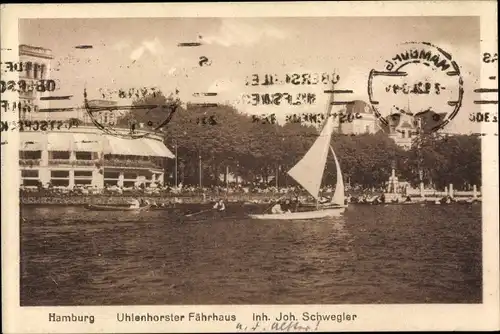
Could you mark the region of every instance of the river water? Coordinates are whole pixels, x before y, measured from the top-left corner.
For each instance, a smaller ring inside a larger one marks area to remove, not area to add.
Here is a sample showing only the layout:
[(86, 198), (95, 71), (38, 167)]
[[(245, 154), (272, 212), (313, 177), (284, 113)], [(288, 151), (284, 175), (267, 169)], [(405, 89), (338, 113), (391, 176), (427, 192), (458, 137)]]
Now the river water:
[(481, 226), (481, 205), (428, 206), (410, 205), (369, 206), (351, 205), (342, 217), (310, 221), (269, 221), (247, 219), (246, 212), (263, 212), (262, 208), (232, 204), (223, 217), (213, 217), (211, 212), (180, 219), (184, 215), (204, 208), (181, 207), (172, 211), (128, 212), (91, 212), (81, 207), (29, 206), (22, 207), (21, 239), (21, 306), (207, 304), (348, 304), (371, 303), (480, 303), (482, 299)]

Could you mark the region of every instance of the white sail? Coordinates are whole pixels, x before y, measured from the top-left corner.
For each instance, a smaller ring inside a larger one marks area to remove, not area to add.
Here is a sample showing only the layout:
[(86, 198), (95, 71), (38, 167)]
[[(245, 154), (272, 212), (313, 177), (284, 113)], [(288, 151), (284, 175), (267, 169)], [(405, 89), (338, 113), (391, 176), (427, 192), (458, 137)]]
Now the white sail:
[(288, 173), (293, 178), (317, 200), (324, 172), (333, 129), (333, 122), (332, 117), (328, 117), (327, 121), (320, 135), (309, 150), (304, 156)]
[(331, 202), (332, 204), (343, 205), (344, 205), (345, 197), (344, 188), (343, 177), (340, 166), (335, 153), (332, 147), (330, 145), (330, 148), (334, 158), (336, 167), (336, 178), (337, 176), (335, 191), (332, 197)]

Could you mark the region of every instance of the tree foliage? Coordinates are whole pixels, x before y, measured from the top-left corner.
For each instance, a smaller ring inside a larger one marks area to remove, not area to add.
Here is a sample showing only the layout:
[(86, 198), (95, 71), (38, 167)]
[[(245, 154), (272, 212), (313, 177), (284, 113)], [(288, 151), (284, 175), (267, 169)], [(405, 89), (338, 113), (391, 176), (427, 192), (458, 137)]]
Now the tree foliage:
[[(275, 183), (276, 173), (281, 185), (291, 185), (295, 182), (286, 175), (287, 171), (302, 158), (319, 134), (318, 128), (309, 125), (296, 123), (278, 124), (264, 124), (253, 120), (251, 116), (239, 112), (231, 106), (223, 105), (209, 107), (196, 105), (180, 106), (180, 101), (173, 96), (165, 97), (161, 92), (133, 102), (137, 109), (120, 120), (120, 125), (129, 126), (132, 121), (145, 127), (154, 127), (164, 121), (171, 111), (176, 110), (169, 123), (162, 128), (166, 144), (172, 151), (177, 146), (179, 180), (186, 184), (198, 184), (201, 166), (204, 186), (220, 183), (219, 175), (225, 175), (226, 167), (233, 174), (246, 181), (262, 180)], [(332, 144), (341, 166), (345, 182), (366, 188), (382, 188), (395, 167), (400, 179), (405, 179), (416, 186), (420, 181), (420, 169), (425, 184), (441, 188), (452, 182), (457, 189), (481, 184), (481, 151), (479, 138), (465, 135), (446, 137), (430, 134), (420, 136), (411, 149), (406, 151), (399, 147), (383, 131), (375, 134), (366, 134), (351, 136), (333, 134)], [(334, 159), (329, 159), (324, 177), (324, 184), (335, 184), (336, 180)], [(170, 160), (167, 175), (172, 174), (174, 161)], [(141, 109), (145, 105), (149, 107)]]

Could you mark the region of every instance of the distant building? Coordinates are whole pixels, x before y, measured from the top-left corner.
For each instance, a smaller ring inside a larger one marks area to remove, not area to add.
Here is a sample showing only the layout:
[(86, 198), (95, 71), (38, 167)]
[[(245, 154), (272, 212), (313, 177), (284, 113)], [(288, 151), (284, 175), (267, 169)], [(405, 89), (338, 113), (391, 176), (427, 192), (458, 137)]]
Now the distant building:
[(401, 114), (393, 115), (388, 117), (389, 124), (388, 128), (389, 134), (389, 138), (393, 139), (396, 144), (401, 147), (405, 149), (410, 149), (414, 140), (418, 136), (419, 120), (412, 116), (403, 113)]
[(371, 134), (376, 133), (379, 129), (377, 117), (374, 113), (373, 109), (370, 105), (365, 102), (357, 99), (354, 103), (347, 105), (347, 107), (339, 112), (339, 114), (346, 115), (351, 115), (353, 116), (357, 115), (361, 118), (353, 118), (351, 122), (350, 122), (345, 119), (341, 122), (340, 118), (336, 116), (336, 129), (338, 133), (345, 134)]
[(50, 93), (46, 91), (44, 92), (37, 90), (37, 85), (41, 83), (41, 80), (50, 80), (51, 61), (53, 58), (51, 49), (49, 49), (22, 44), (19, 47), (19, 61), (21, 64), (19, 75), (19, 80), (26, 82), (27, 90), (20, 90), (19, 97), (22, 107), (19, 114), (19, 119), (30, 119), (32, 114), (38, 110), (47, 106), (47, 102), (40, 99)]
[[(116, 101), (96, 99), (94, 100), (89, 100), (88, 104), (90, 108), (99, 108), (99, 110), (92, 113), (94, 119), (101, 124), (107, 126), (113, 126), (117, 124), (119, 118), (123, 117), (128, 111), (118, 109), (117, 103)], [(93, 123), (89, 115), (85, 110), (82, 121), (86, 124)]]

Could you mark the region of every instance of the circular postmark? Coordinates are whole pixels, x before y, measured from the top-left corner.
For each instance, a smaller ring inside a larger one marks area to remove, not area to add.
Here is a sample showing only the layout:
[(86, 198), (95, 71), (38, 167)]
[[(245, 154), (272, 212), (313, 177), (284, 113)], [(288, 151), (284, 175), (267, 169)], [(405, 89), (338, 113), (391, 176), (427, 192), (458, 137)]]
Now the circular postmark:
[[(132, 139), (144, 138), (162, 130), (171, 120), (177, 110), (181, 105), (180, 100), (175, 100), (166, 104), (150, 104), (126, 106), (120, 106), (108, 101), (94, 100), (88, 100), (86, 90), (84, 90), (84, 107), (92, 123), (99, 129), (107, 134), (121, 138)], [(134, 116), (135, 110), (146, 110), (146, 115), (143, 115), (142, 120), (137, 120)], [(156, 115), (161, 114), (161, 117), (154, 120), (150, 119), (145, 119), (150, 111), (155, 111)]]
[(418, 127), (425, 132), (436, 131), (446, 126), (457, 114), (461, 107), (464, 93), (463, 86), (463, 79), (459, 67), (450, 54), (439, 47), (427, 42), (408, 42), (401, 45), (392, 58), (385, 60), (385, 68), (378, 70), (374, 69), (370, 71), (368, 82), (368, 93), (370, 102), (373, 107), (375, 114), (381, 123), (382, 127), (393, 131), (404, 122), (410, 121), (414, 127)]

